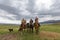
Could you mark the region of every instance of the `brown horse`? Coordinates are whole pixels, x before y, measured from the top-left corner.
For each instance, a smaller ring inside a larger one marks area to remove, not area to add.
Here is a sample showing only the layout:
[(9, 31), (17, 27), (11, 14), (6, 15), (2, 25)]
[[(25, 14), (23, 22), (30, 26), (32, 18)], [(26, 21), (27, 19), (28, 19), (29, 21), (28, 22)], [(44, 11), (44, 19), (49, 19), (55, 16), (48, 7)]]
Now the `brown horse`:
[(36, 35), (39, 31), (40, 23), (39, 25), (38, 18), (36, 17), (34, 25), (36, 33)]
[(19, 30), (19, 31), (23, 31), (21, 30), (26, 29), (26, 20), (23, 18), (21, 22), (21, 24)]

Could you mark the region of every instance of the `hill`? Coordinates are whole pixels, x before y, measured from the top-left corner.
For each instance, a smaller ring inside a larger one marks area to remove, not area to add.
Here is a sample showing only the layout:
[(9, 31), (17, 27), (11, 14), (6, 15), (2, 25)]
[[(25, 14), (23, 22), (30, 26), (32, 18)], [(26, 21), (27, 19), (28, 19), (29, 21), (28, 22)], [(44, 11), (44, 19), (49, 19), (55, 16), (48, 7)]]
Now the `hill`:
[(44, 22), (39, 22), (42, 24), (49, 24), (60, 23), (60, 20), (49, 20)]

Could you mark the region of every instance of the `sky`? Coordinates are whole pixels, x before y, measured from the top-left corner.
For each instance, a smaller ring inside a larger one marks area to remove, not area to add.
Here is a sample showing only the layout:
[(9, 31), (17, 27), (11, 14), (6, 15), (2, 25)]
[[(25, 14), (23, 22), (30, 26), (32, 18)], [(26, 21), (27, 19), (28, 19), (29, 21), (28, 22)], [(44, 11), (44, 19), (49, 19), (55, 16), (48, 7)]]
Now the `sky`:
[(24, 18), (28, 21), (27, 22), (32, 18), (34, 20), (37, 15), (39, 19), (39, 22), (42, 22), (50, 20), (60, 20), (60, 0), (0, 0), (0, 23), (7, 23), (16, 24), (20, 24), (23, 17)]

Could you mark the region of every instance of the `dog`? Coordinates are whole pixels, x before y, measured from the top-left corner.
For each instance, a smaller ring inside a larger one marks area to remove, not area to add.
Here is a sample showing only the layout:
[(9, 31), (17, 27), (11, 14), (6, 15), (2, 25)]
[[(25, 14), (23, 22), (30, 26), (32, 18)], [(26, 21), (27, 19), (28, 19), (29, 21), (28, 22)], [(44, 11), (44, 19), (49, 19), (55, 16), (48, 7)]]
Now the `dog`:
[(13, 29), (8, 29), (10, 33), (11, 31), (12, 33)]

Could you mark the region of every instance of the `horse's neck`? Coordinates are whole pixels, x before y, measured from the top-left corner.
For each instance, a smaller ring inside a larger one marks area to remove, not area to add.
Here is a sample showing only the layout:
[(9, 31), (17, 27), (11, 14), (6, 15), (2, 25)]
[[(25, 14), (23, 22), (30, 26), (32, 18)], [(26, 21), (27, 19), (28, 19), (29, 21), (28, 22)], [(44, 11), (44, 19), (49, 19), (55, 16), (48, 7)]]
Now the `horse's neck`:
[(22, 23), (21, 25), (23, 26), (26, 25)]
[(35, 22), (35, 24), (38, 24), (38, 22)]
[(37, 25), (39, 24), (35, 22), (35, 25)]

